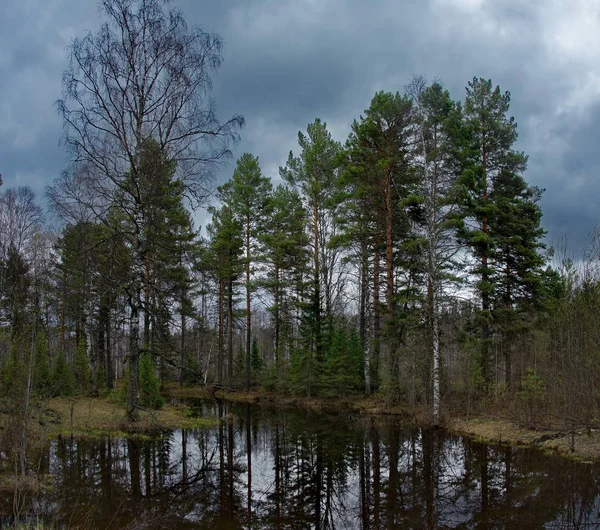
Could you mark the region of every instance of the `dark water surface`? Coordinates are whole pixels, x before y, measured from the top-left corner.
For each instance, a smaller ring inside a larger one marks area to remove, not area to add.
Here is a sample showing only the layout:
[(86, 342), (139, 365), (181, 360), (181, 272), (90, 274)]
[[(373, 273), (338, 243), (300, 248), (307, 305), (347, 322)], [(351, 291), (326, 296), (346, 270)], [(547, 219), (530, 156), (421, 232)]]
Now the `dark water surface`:
[[(207, 529), (268, 528), (600, 528), (600, 466), (572, 462), (533, 450), (487, 445), (440, 432), (404, 427), (393, 422), (346, 415), (324, 415), (303, 411), (276, 411), (255, 407), (208, 403), (197, 403), (198, 414), (223, 417), (220, 427), (169, 432), (147, 441), (112, 438), (94, 441), (59, 440), (52, 443), (41, 463), (41, 472), (51, 474), (51, 489), (26, 499), (24, 512), (65, 528), (203, 528)], [(2, 498), (2, 516), (12, 515), (13, 497)]]

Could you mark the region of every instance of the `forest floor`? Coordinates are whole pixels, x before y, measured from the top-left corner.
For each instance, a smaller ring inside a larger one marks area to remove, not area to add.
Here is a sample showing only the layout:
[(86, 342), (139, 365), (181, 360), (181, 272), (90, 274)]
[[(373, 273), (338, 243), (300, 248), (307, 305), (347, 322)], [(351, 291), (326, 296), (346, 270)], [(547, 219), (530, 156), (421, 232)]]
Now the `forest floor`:
[[(532, 426), (511, 417), (509, 409), (496, 408), (493, 412), (469, 416), (457, 412), (444, 414), (441, 427), (453, 434), (466, 436), (489, 443), (507, 444), (515, 446), (534, 447), (550, 453), (556, 453), (581, 461), (600, 461), (600, 429), (590, 429), (574, 428), (558, 423)], [(217, 398), (234, 402), (282, 408), (308, 409), (317, 412), (351, 412), (367, 415), (393, 417), (403, 422), (425, 427), (430, 424), (430, 415), (422, 408), (410, 408), (398, 405), (389, 406), (382, 397), (375, 395), (356, 395), (329, 397), (311, 397), (295, 396), (262, 390), (252, 390), (208, 389), (204, 387), (184, 387), (172, 386), (165, 389), (166, 396), (183, 399), (204, 398)]]

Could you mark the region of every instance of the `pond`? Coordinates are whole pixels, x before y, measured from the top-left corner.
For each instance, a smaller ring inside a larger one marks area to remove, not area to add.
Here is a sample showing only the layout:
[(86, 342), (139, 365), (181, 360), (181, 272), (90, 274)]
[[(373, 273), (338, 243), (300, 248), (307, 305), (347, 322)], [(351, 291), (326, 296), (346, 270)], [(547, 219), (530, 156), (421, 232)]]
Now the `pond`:
[[(530, 449), (488, 445), (438, 431), (404, 426), (392, 420), (341, 414), (320, 414), (300, 410), (287, 411), (210, 402), (196, 402), (195, 409), (199, 414), (223, 419), (217, 427), (167, 432), (146, 441), (111, 437), (87, 442), (63, 438), (52, 443), (39, 461), (39, 474), (49, 474), (49, 487), (38, 493), (30, 493), (21, 498), (21, 516), (33, 520), (42, 520), (61, 528), (195, 528), (218, 529), (251, 528), (287, 529), (316, 528), (588, 528), (600, 526), (600, 465), (574, 462)], [(0, 507), (4, 522), (12, 520), (14, 496), (5, 496)]]

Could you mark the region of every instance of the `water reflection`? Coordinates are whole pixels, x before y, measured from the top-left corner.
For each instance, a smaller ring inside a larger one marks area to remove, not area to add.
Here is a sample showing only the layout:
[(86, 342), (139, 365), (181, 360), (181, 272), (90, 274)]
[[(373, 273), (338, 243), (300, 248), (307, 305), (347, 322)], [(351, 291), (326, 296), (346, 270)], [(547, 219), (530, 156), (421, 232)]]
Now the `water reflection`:
[[(527, 449), (488, 446), (430, 430), (413, 429), (371, 419), (300, 412), (278, 412), (248, 407), (232, 408), (227, 404), (199, 404), (200, 413), (220, 417), (223, 421), (213, 429), (170, 432), (150, 440), (105, 439), (98, 441), (57, 440), (41, 460), (40, 472), (52, 475), (53, 488), (30, 501), (30, 513), (67, 528), (274, 528), (279, 529), (328, 528), (579, 528), (600, 526), (598, 487), (600, 466), (574, 463)], [(8, 517), (10, 502), (7, 497), (2, 504)]]

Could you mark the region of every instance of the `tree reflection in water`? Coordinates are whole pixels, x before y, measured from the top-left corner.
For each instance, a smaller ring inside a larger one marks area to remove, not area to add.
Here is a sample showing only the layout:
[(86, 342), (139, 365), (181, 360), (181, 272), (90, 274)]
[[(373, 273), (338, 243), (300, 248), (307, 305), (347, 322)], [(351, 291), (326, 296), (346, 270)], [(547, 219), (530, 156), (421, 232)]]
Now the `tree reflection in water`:
[[(579, 464), (526, 449), (485, 445), (437, 431), (404, 427), (391, 421), (340, 415), (323, 415), (302, 411), (278, 411), (225, 404), (198, 404), (201, 413), (222, 419), (215, 428), (170, 432), (151, 439), (108, 438), (94, 441), (80, 441), (63, 438), (52, 443), (41, 460), (41, 472), (52, 475), (52, 487), (30, 500), (30, 514), (67, 527), (94, 528), (273, 528), (277, 529), (390, 528), (504, 528), (517, 527), (580, 528), (600, 525), (598, 489), (600, 466)], [(11, 513), (10, 495), (3, 499), (2, 512), (7, 518)]]

